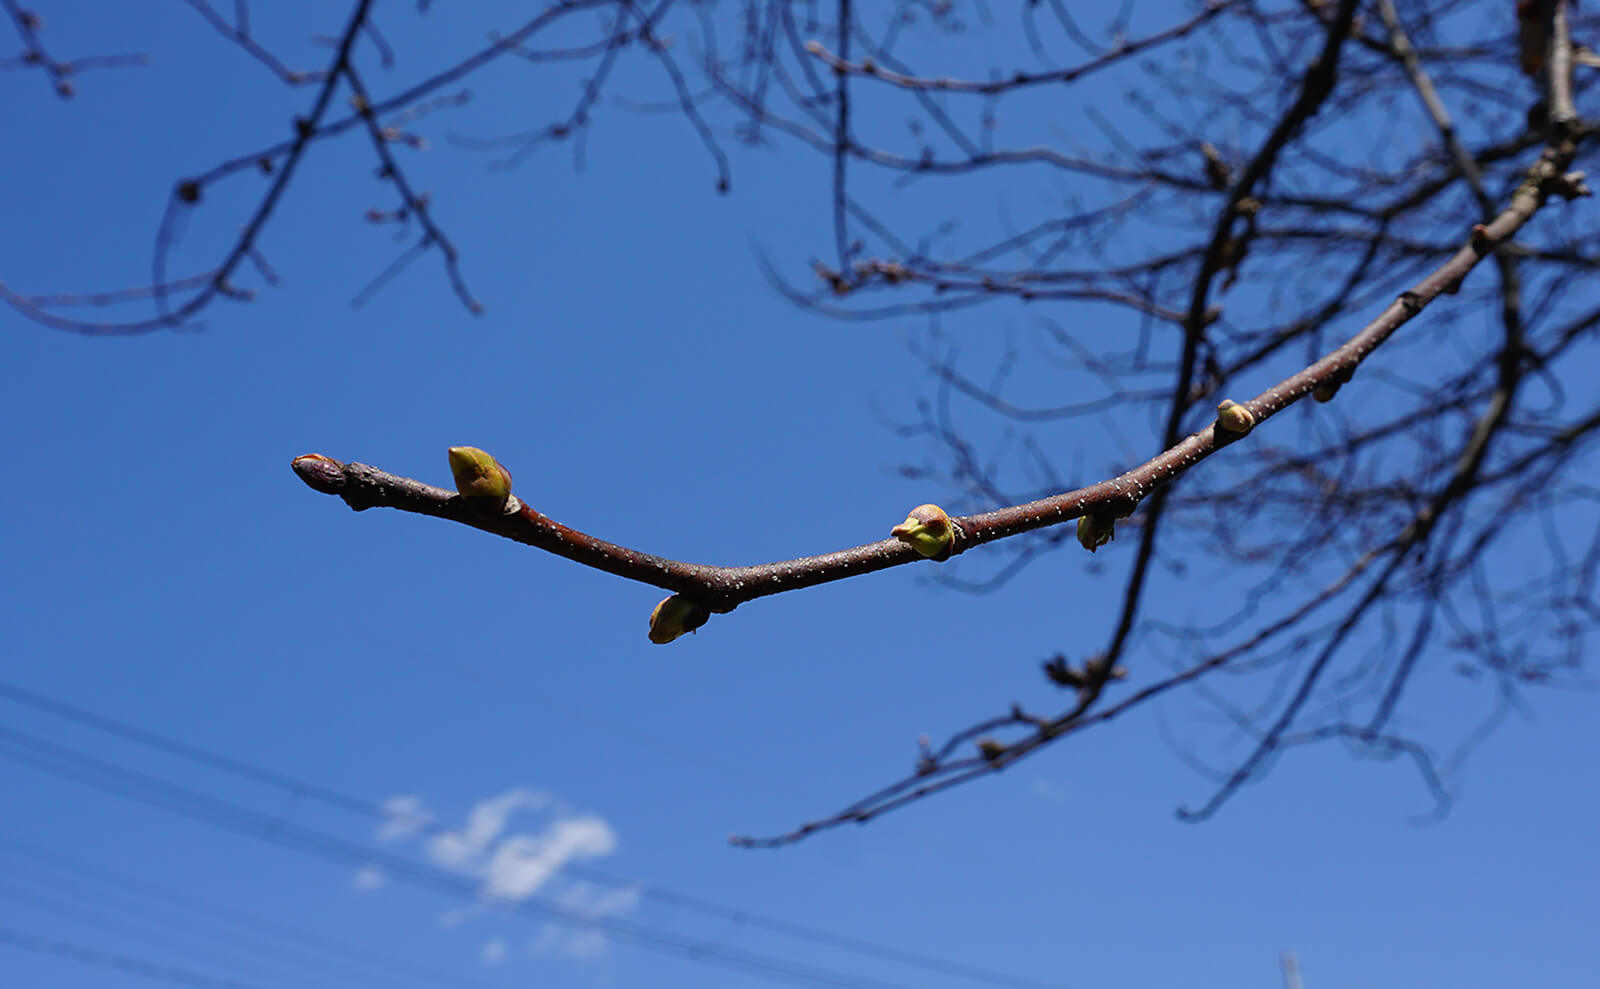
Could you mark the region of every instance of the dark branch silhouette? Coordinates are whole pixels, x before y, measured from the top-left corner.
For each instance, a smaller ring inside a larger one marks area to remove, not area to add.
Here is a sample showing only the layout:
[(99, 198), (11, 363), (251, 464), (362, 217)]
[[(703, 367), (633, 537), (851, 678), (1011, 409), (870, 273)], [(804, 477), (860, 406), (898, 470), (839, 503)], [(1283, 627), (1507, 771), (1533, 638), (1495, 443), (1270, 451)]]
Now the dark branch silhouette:
[[(367, 134), (379, 164), (379, 177), (393, 185), (402, 203), (395, 210), (366, 210), (370, 223), (418, 221), (418, 241), (389, 266), (358, 297), (358, 301), (399, 273), (416, 257), (434, 248), (440, 252), (451, 287), (470, 313), (483, 308), (467, 286), (458, 250), (432, 214), (433, 197), (412, 187), (392, 149), (396, 143), (425, 146), (402, 129), (423, 114), (463, 102), (466, 97), (439, 92), (508, 55), (535, 55), (525, 46), (536, 37), (582, 12), (610, 12), (608, 32), (594, 45), (542, 54), (597, 62), (582, 99), (570, 118), (515, 139), (523, 153), (548, 140), (565, 140), (581, 131), (619, 53), (625, 48), (642, 49), (675, 77), (679, 106), (711, 150), (718, 169), (718, 188), (730, 186), (726, 159), (686, 89), (674, 58), (655, 36), (655, 24), (674, 4), (669, 0), (645, 10), (626, 0), (560, 0), (450, 67), (386, 97), (370, 93), (359, 63), (363, 39), (376, 46), (384, 63), (394, 58), (372, 25), (373, 0), (354, 2), (325, 69), (313, 72), (291, 70), (258, 43), (248, 30), (248, 4), (238, 5), (239, 21), (231, 24), (205, 2), (189, 2), (220, 34), (269, 67), (287, 87), (317, 84), (309, 107), (293, 121), (291, 138), (275, 141), (174, 182), (155, 240), (150, 285), (117, 291), (29, 296), (0, 281), (0, 299), (30, 319), (52, 328), (86, 335), (130, 335), (180, 327), (194, 322), (219, 299), (241, 302), (252, 300), (254, 291), (239, 284), (239, 271), (249, 260), (270, 286), (275, 278), (256, 246), (312, 145), (360, 128)], [(207, 191), (225, 180), (254, 173), (268, 175), (269, 183), (231, 246), (214, 267), (198, 274), (170, 279), (167, 271), (181, 219), (203, 208)], [(114, 305), (145, 299), (153, 302), (153, 314), (127, 319), (89, 320), (63, 315), (65, 308)], [(335, 115), (334, 98), (347, 90), (353, 113)], [(24, 31), (37, 17), (20, 13), (15, 20)], [(34, 47), (47, 67), (65, 64), (52, 62)]]
[[(927, 371), (929, 395), (895, 425), (923, 454), (904, 471), (947, 492), (874, 543), (778, 563), (722, 568), (664, 559), (580, 533), (537, 512), (538, 492), (511, 493), (509, 474), (482, 451), (453, 450), (456, 491), (315, 454), (294, 461), (299, 477), (357, 509), (389, 507), (456, 521), (673, 593), (651, 618), (650, 638), (664, 643), (749, 600), (931, 558), (947, 587), (992, 593), (1060, 547), (1102, 548), (1117, 532), (1137, 535), (1127, 559), (1097, 554), (1094, 569), (1119, 568), (1121, 605), (1086, 650), (1046, 658), (1040, 688), (1069, 698), (1008, 708), (918, 747), (911, 772), (835, 813), (749, 845), (776, 846), (843, 823), (858, 823), (1001, 770), (1071, 735), (1180, 690), (1217, 714), (1217, 742), (1240, 747), (1211, 794), (1181, 815), (1205, 819), (1292, 749), (1329, 742), (1413, 768), (1438, 811), (1453, 799), (1452, 773), (1526, 688), (1571, 679), (1600, 614), (1600, 488), (1592, 483), (1600, 421), (1592, 384), (1600, 311), (1587, 287), (1600, 265), (1600, 228), (1581, 207), (1541, 208), (1588, 194), (1579, 166), (1600, 134), (1582, 112), (1600, 59), (1572, 41), (1600, 30), (1600, 19), (1567, 0), (1474, 5), (1444, 0), (1211, 0), (1075, 14), (1059, 0), (992, 9), (960, 0), (835, 0), (831, 3), (558, 0), (430, 75), (385, 90), (372, 67), (407, 64), (374, 22), (375, 0), (349, 3), (324, 65), (300, 70), (258, 41), (244, 2), (228, 18), (203, 0), (184, 0), (221, 39), (308, 100), (292, 130), (173, 181), (146, 286), (29, 296), (0, 282), (0, 298), (41, 325), (90, 335), (149, 332), (188, 324), (276, 279), (257, 243), (315, 144), (360, 132), (389, 200), (363, 215), (413, 238), (355, 297), (361, 302), (434, 250), (458, 299), (475, 313), (469, 250), (447, 234), (435, 193), (412, 182), (407, 156), (429, 147), (431, 116), (483, 97), (464, 86), (491, 63), (577, 74), (577, 96), (558, 114), (447, 142), (505, 169), (585, 131), (625, 57), (660, 67), (661, 94), (632, 108), (677, 112), (707, 150), (717, 189), (730, 190), (737, 141), (815, 155), (830, 226), (826, 243), (757, 252), (763, 274), (795, 305), (836, 319), (927, 323), (913, 353)], [(1484, 680), (1493, 705), (1447, 754), (1412, 730), (1405, 704), (1427, 676)], [(46, 53), (38, 16), (1, 0), (25, 49), (5, 67), (41, 69), (58, 93), (72, 73), (101, 63)], [(179, 226), (205, 219), (242, 230), (218, 261), (170, 275)], [(209, 212), (211, 190), (256, 174), (266, 183), (243, 222)], [(1215, 583), (1213, 607), (1195, 616), (1167, 593), (1202, 567)], [(1121, 458), (1089, 466), (1074, 459), (1085, 428), (1114, 438)], [(962, 357), (946, 324), (959, 323), (999, 356)], [(1036, 350), (1026, 356), (996, 328), (1020, 320)], [(114, 310), (119, 319), (79, 319), (83, 307)]]
[(44, 42), (45, 21), (36, 11), (25, 9), (14, 0), (0, 0), (0, 9), (8, 18), (22, 46), (22, 53), (15, 58), (0, 59), (0, 69), (34, 68), (43, 72), (56, 96), (64, 100), (73, 98), (77, 89), (73, 78), (85, 71), (140, 66), (147, 64), (147, 56), (137, 53), (81, 56), (70, 59), (62, 59), (51, 55)]

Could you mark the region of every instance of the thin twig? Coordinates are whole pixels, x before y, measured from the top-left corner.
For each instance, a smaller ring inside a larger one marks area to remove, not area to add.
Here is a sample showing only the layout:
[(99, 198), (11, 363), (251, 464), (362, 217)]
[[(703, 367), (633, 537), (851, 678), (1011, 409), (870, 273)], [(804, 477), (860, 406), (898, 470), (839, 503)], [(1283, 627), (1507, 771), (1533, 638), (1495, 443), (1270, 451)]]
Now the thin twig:
[[(922, 559), (913, 549), (891, 538), (822, 555), (753, 566), (721, 567), (670, 560), (604, 541), (556, 522), (523, 503), (513, 514), (488, 518), (469, 509), (454, 492), (355, 463), (347, 464), (319, 454), (295, 460), (295, 471), (312, 489), (342, 497), (354, 510), (389, 507), (466, 524), (623, 577), (684, 594), (721, 613), (756, 598), (873, 572)], [(1478, 234), (1472, 234), (1454, 256), (1390, 305), (1365, 328), (1319, 360), (1243, 404), (1259, 425), (1322, 386), (1343, 382), (1382, 342), (1473, 269), (1493, 245), (1512, 236), (1552, 193), (1575, 196), (1583, 193), (1561, 169), (1572, 153), (1570, 145), (1563, 151), (1546, 151), (1500, 217)], [(1089, 514), (1120, 517), (1130, 514), (1146, 497), (1240, 437), (1212, 424), (1181, 440), (1148, 461), (1116, 477), (1044, 499), (954, 519), (958, 531), (953, 553)]]

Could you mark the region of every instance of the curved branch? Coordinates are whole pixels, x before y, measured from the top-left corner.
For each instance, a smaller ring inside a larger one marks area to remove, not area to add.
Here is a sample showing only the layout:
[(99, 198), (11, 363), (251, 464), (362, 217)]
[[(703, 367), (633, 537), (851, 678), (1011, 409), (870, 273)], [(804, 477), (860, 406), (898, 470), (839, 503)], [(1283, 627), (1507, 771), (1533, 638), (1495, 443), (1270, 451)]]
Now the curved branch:
[[(320, 81), (308, 112), (294, 121), (294, 136), (229, 160), (178, 182), (170, 194), (157, 236), (151, 291), (157, 312), (148, 318), (117, 322), (71, 319), (48, 311), (36, 301), (0, 282), (0, 299), (31, 320), (52, 328), (90, 336), (133, 335), (183, 325), (219, 298), (249, 299), (250, 294), (234, 286), (230, 278), (247, 259), (257, 260), (256, 245), (310, 145), (367, 125), (373, 117), (399, 111), (419, 111), (418, 102), (514, 50), (534, 34), (570, 14), (616, 2), (612, 0), (559, 0), (508, 34), (495, 36), (487, 45), (453, 65), (387, 98), (365, 101), (366, 105), (341, 117), (330, 113), (338, 84), (350, 75), (353, 47), (366, 26), (372, 0), (353, 0), (352, 12), (327, 69), (315, 75)], [(257, 169), (273, 174), (273, 178), (223, 259), (207, 273), (199, 289), (180, 304), (169, 304), (168, 290), (187, 285), (167, 278), (165, 271), (174, 225), (185, 210), (196, 204), (205, 189), (229, 176)], [(453, 271), (452, 285), (464, 300), (471, 299)]]
[(19, 57), (0, 59), (0, 68), (38, 67), (44, 71), (56, 95), (63, 100), (70, 99), (75, 95), (76, 89), (71, 77), (87, 69), (141, 66), (148, 64), (148, 56), (141, 53), (112, 55), (84, 56), (69, 60), (62, 60), (52, 57), (44, 46), (39, 34), (43, 26), (42, 20), (35, 12), (23, 9), (15, 0), (0, 0), (0, 8), (11, 20), (24, 49)]
[[(722, 567), (671, 560), (601, 540), (548, 518), (525, 504), (504, 515), (486, 515), (471, 508), (453, 492), (367, 466), (314, 454), (295, 458), (293, 469), (314, 490), (340, 496), (356, 511), (385, 506), (469, 525), (617, 575), (682, 594), (715, 612), (726, 612), (751, 599), (866, 574), (922, 559), (909, 545), (889, 539), (820, 555), (751, 566)], [(1587, 194), (1580, 174), (1563, 172), (1573, 153), (1571, 142), (1545, 152), (1502, 214), (1486, 227), (1476, 228), (1455, 255), (1384, 309), (1380, 315), (1341, 346), (1242, 405), (1253, 424), (1264, 422), (1317, 389), (1329, 395), (1381, 344), (1440, 295), (1458, 285), (1479, 261), (1526, 223), (1552, 193), (1570, 197)], [(1114, 478), (1035, 501), (953, 519), (955, 534), (949, 555), (1021, 533), (1090, 515), (1107, 521), (1131, 514), (1142, 500), (1243, 435), (1213, 424), (1176, 442), (1150, 460)]]
[(320, 81), (325, 77), (321, 71), (306, 72), (291, 69), (256, 40), (250, 32), (248, 18), (248, 7), (243, 4), (236, 5), (237, 23), (230, 24), (205, 0), (183, 0), (221, 36), (239, 47), (263, 65), (286, 85), (297, 86)]
[[(734, 843), (743, 847), (778, 847), (847, 823), (861, 823), (927, 797), (1000, 770), (1089, 725), (1105, 721), (1164, 692), (1233, 661), (1269, 637), (1277, 635), (1347, 589), (1375, 562), (1388, 555), (1389, 562), (1345, 618), (1347, 627), (1380, 594), (1394, 571), (1438, 520), (1440, 511), (1463, 492), (1461, 477), (1476, 474), (1487, 439), (1478, 430), (1451, 480), (1395, 539), (1370, 552), (1314, 598), (1237, 647), (1223, 651), (1116, 704), (1090, 712), (1109, 681), (1117, 676), (1116, 654), (1101, 654), (1081, 671), (1066, 669), (1064, 659), (1045, 666), (1052, 680), (1079, 690), (1074, 706), (1051, 720), (1025, 715), (1019, 708), (954, 734), (936, 754), (926, 751), (915, 772), (853, 803), (834, 815), (805, 823), (790, 832), (766, 838), (736, 837)], [(1576, 150), (1569, 140), (1544, 151), (1504, 211), (1488, 226), (1473, 229), (1467, 245), (1338, 349), (1246, 405), (1260, 420), (1304, 396), (1310, 379), (1337, 387), (1358, 364), (1397, 329), (1445, 291), (1452, 290), (1482, 257), (1521, 228), (1553, 193), (1567, 198), (1589, 194), (1579, 173), (1564, 173)], [(1301, 690), (1260, 747), (1193, 818), (1209, 814), (1247, 779), (1268, 750), (1281, 743), (1293, 716), (1349, 627), (1338, 632), (1301, 684)], [(1394, 739), (1380, 733), (1381, 721), (1364, 728), (1361, 744), (1400, 752)], [(1007, 726), (1030, 729), (1025, 736), (1007, 745), (983, 736)], [(1441, 793), (1427, 763), (1418, 763), (1436, 796)], [(1216, 429), (1209, 427), (1161, 456), (1166, 456)], [(976, 740), (978, 753), (958, 756), (958, 750)], [(1028, 505), (987, 515), (1018, 513)]]
[(295, 121), (296, 136), (286, 146), (281, 167), (236, 241), (200, 291), (175, 310), (168, 307), (166, 288), (171, 284), (165, 274), (166, 255), (171, 243), (171, 230), (178, 211), (198, 201), (203, 182), (195, 179), (180, 180), (170, 197), (158, 234), (152, 282), (157, 314), (148, 319), (122, 323), (90, 323), (58, 317), (41, 309), (0, 283), (0, 298), (30, 318), (52, 328), (90, 335), (134, 334), (178, 325), (205, 307), (218, 296), (236, 296), (239, 292), (228, 282), (232, 274), (253, 251), (257, 239), (276, 209), (309, 145), (319, 134), (322, 119), (329, 107), (338, 84), (350, 64), (351, 50), (367, 18), (372, 0), (357, 0), (332, 60), (308, 113)]
[(839, 54), (828, 51), (820, 42), (810, 42), (805, 49), (839, 75), (857, 75), (878, 80), (903, 89), (973, 94), (992, 96), (1038, 85), (1072, 83), (1096, 71), (1119, 63), (1170, 41), (1183, 39), (1215, 18), (1240, 4), (1242, 0), (1216, 0), (1190, 19), (1154, 34), (1135, 40), (1122, 39), (1116, 46), (1081, 64), (1070, 68), (1036, 73), (1018, 72), (1006, 79), (983, 82), (947, 77), (921, 77), (888, 69), (869, 59), (852, 63), (843, 45)]

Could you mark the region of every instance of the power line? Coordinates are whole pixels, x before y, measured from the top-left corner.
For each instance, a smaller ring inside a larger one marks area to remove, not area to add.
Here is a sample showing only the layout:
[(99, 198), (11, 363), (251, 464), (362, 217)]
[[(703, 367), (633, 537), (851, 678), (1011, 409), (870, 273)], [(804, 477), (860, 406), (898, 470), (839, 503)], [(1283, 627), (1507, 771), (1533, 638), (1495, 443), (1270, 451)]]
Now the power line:
[[(669, 905), (792, 938), (950, 976), (1021, 989), (1061, 989), (1060, 983), (1048, 983), (763, 915), (650, 884), (643, 884), (581, 863), (565, 863), (562, 870), (573, 876), (617, 888), (637, 889), (640, 896)], [(0, 699), (5, 699), (204, 766), (331, 806), (340, 810), (384, 822), (392, 822), (396, 816), (377, 803), (236, 758), (227, 756), (97, 713), (5, 681), (0, 681)], [(420, 833), (433, 837), (451, 831), (447, 826), (429, 821), (412, 822)]]
[(362, 948), (219, 902), (185, 894), (145, 881), (139, 880), (56, 851), (44, 849), (12, 836), (0, 834), (0, 847), (36, 863), (43, 863), (66, 874), (147, 900), (133, 911), (143, 918), (149, 916), (148, 901), (174, 905), (220, 927), (266, 935), (277, 942), (266, 946), (277, 958), (285, 945), (340, 960), (349, 965), (367, 967), (360, 978), (370, 981), (374, 972), (407, 978), (422, 985), (455, 987), (459, 989), (487, 989), (487, 984), (415, 964), (373, 950)]
[[(53, 896), (18, 887), (0, 879), (0, 899), (24, 905), (30, 918), (50, 914), (76, 924), (90, 926), (124, 940), (134, 940), (142, 950), (184, 954), (186, 962), (193, 964), (232, 964), (238, 968), (242, 959), (221, 957), (227, 952), (220, 941), (209, 941), (199, 945), (179, 943), (185, 933), (192, 939), (200, 936), (192, 931), (174, 933), (172, 929), (163, 927), (145, 912), (125, 913), (112, 918), (102, 911)], [(288, 956), (272, 956), (267, 961), (268, 966), (275, 966), (278, 974), (270, 975), (257, 969), (255, 973), (273, 983), (294, 985), (299, 989), (337, 985), (348, 986), (353, 983), (321, 971), (309, 969)], [(246, 969), (261, 965), (263, 960), (259, 956), (242, 963)], [(293, 970), (293, 974), (282, 974), (285, 968)]]
[(33, 768), (230, 831), (251, 836), (348, 867), (379, 861), (390, 875), (410, 884), (474, 903), (488, 902), (512, 913), (574, 926), (598, 929), (649, 950), (790, 983), (838, 986), (842, 989), (907, 989), (899, 984), (849, 974), (764, 953), (703, 942), (648, 925), (584, 912), (541, 897), (519, 899), (479, 892), (474, 884), (455, 874), (408, 859), (285, 822), (149, 774), (112, 763), (23, 731), (0, 725), (0, 737), (21, 749), (0, 749), (0, 756)]
[(20, 949), (67, 959), (96, 967), (123, 971), (155, 980), (201, 989), (261, 989), (253, 984), (205, 975), (190, 970), (91, 948), (74, 942), (42, 937), (8, 927), (0, 926), (0, 942)]

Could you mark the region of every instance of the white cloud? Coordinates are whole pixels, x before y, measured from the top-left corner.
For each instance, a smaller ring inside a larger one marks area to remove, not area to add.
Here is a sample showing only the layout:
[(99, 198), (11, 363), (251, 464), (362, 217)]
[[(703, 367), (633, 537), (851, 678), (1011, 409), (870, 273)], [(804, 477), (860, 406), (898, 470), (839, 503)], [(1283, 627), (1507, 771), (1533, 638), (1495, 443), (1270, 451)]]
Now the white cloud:
[(420, 797), (413, 795), (398, 795), (381, 802), (380, 809), (386, 819), (378, 829), (376, 837), (379, 842), (388, 842), (419, 833), (431, 822), (431, 816), (424, 808)]
[[(517, 787), (478, 802), (470, 808), (460, 828), (438, 829), (435, 817), (414, 794), (391, 797), (381, 805), (386, 818), (378, 832), (378, 840), (387, 842), (429, 834), (421, 843), (421, 853), (433, 865), (476, 881), (483, 901), (521, 902), (537, 894), (549, 897), (571, 912), (577, 924), (548, 926), (533, 942), (534, 950), (583, 957), (603, 952), (608, 941), (603, 931), (587, 923), (634, 909), (639, 899), (638, 888), (613, 889), (564, 879), (560, 873), (569, 863), (608, 856), (617, 849), (617, 835), (606, 820), (595, 814), (575, 813), (554, 797), (528, 787)], [(456, 928), (489, 905), (485, 902), (476, 908), (454, 908), (436, 918), (443, 928)], [(352, 880), (357, 889), (374, 889), (387, 879), (377, 866), (366, 866)], [(480, 954), (487, 965), (502, 961), (508, 952), (502, 938), (485, 941)], [(518, 814), (538, 815), (531, 824), (512, 823)]]
[(541, 835), (513, 835), (497, 845), (485, 868), (483, 893), (488, 896), (522, 900), (536, 892), (569, 861), (594, 858), (610, 854), (616, 847), (615, 833), (604, 820), (593, 814), (555, 820)]
[(384, 885), (387, 880), (386, 875), (381, 868), (374, 864), (369, 863), (360, 868), (353, 876), (351, 882), (352, 887), (358, 891), (363, 892), (374, 890)]
[[(538, 830), (507, 831), (513, 814), (551, 809), (556, 803), (550, 796), (528, 787), (518, 787), (474, 804), (461, 828), (440, 831), (426, 843), (426, 855), (434, 865), (482, 880), (480, 892), (484, 897), (523, 900), (540, 890), (569, 862), (609, 855), (616, 849), (616, 835), (604, 818), (589, 813), (557, 817)], [(410, 798), (392, 798), (386, 803), (411, 816), (425, 815), (418, 802), (405, 802)]]
[[(637, 886), (608, 889), (581, 881), (571, 885), (556, 899), (577, 917), (593, 922), (632, 910), (639, 902), (640, 892)], [(591, 957), (603, 951), (608, 942), (604, 931), (597, 926), (547, 925), (533, 943), (534, 951), (546, 953), (558, 952), (574, 957)]]
[(550, 802), (547, 796), (529, 788), (519, 787), (479, 802), (469, 812), (464, 829), (441, 832), (429, 844), (429, 855), (436, 864), (466, 872), (481, 858), (486, 848), (498, 837), (512, 814), (519, 810), (540, 810)]

